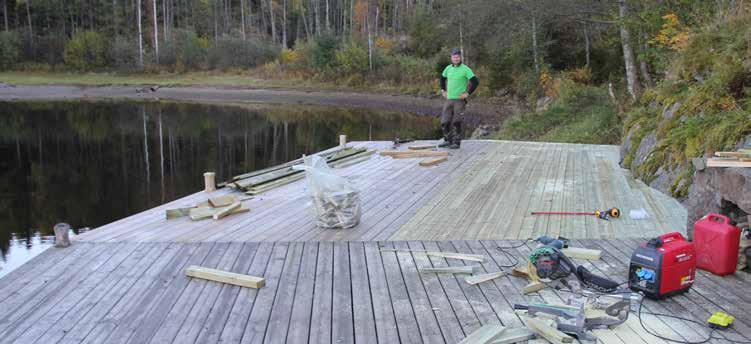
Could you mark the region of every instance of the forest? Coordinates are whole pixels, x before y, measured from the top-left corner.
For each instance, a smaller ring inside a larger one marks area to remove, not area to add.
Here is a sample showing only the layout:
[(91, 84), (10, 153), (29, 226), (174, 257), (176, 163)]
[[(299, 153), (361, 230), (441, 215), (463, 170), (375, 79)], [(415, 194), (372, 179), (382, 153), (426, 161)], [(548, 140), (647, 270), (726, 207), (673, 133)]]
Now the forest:
[(518, 104), (512, 118), (497, 129), (497, 138), (620, 144), (627, 119), (657, 87), (678, 78), (708, 77), (694, 65), (676, 66), (675, 61), (688, 61), (699, 56), (687, 55), (691, 51), (716, 58), (726, 46), (718, 46), (716, 50), (702, 51), (695, 39), (739, 24), (736, 39), (746, 34), (749, 4), (740, 0), (410, 0), (1, 0), (0, 71), (27, 73), (65, 73), (67, 79), (86, 73), (104, 73), (108, 75), (177, 75), (196, 72), (239, 75), (266, 80), (311, 81), (340, 88), (434, 96), (438, 93), (437, 75), (448, 62), (451, 48), (461, 48), (466, 62), (482, 80), (476, 96), (489, 102)]

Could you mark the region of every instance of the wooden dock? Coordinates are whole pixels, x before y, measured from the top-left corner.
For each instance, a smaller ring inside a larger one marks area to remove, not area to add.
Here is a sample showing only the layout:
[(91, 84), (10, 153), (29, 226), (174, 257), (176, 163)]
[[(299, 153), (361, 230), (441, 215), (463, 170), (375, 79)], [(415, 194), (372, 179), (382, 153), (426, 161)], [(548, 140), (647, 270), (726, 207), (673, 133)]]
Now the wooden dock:
[[(624, 282), (631, 252), (644, 238), (671, 231), (685, 232), (686, 211), (674, 200), (632, 179), (617, 163), (618, 147), (498, 141), (466, 141), (447, 161), (432, 167), (419, 167), (419, 159), (396, 159), (374, 155), (364, 162), (337, 170), (362, 190), (362, 224), (350, 230), (324, 230), (316, 228), (304, 179), (275, 189), (242, 203), (252, 211), (218, 220), (192, 221), (186, 218), (165, 220), (164, 209), (189, 205), (232, 192), (227, 188), (208, 193), (200, 192), (78, 235), (69, 248), (52, 248), (0, 279), (0, 343), (456, 343), (485, 324), (522, 327), (522, 318), (512, 310), (515, 303), (543, 302), (563, 303), (570, 293), (549, 288), (526, 296), (520, 292), (528, 281), (509, 275), (475, 285), (464, 282), (464, 275), (419, 273), (417, 268), (477, 265), (480, 272), (508, 271), (515, 261), (523, 261), (534, 245), (522, 239), (543, 234), (570, 237), (574, 246), (603, 250), (602, 260), (577, 262), (619, 282)], [(700, 271), (691, 292), (658, 302), (646, 300), (644, 312), (687, 316), (703, 324), (712, 312), (725, 311), (737, 317), (734, 329), (714, 332), (715, 337), (736, 340), (751, 340), (751, 275), (744, 273), (720, 277)], [(186, 277), (185, 269), (192, 265), (264, 277), (267, 284), (259, 290)], [(632, 312), (628, 321), (612, 330), (594, 331), (602, 343), (629, 344), (668, 343), (645, 332)], [(643, 314), (644, 324), (668, 337), (692, 341), (704, 339), (708, 332), (705, 326)], [(530, 211), (606, 209), (615, 206), (624, 211), (622, 218), (606, 221), (589, 216), (531, 216)], [(382, 248), (471, 253), (489, 258), (482, 263), (428, 256), (421, 252), (389, 251)], [(375, 149), (392, 149), (389, 142), (358, 142), (351, 145)], [(651, 216), (645, 220), (631, 220), (627, 211), (642, 208)]]
[[(397, 159), (376, 155), (364, 162), (337, 170), (361, 190), (363, 214), (361, 224), (353, 229), (341, 231), (319, 229), (315, 225), (305, 181), (301, 180), (269, 191), (243, 203), (251, 212), (229, 217), (221, 221), (191, 221), (186, 218), (165, 220), (164, 209), (193, 205), (208, 198), (230, 193), (230, 188), (208, 193), (200, 192), (104, 226), (78, 236), (75, 240), (103, 242), (199, 242), (216, 241), (237, 242), (260, 241), (387, 240), (522, 239), (544, 234), (572, 238), (600, 238), (647, 237), (673, 231), (685, 233), (686, 211), (677, 201), (630, 177), (628, 171), (618, 166), (618, 147), (614, 146), (498, 141), (464, 141), (460, 150), (452, 150), (447, 162), (431, 167), (418, 166), (420, 159)], [(530, 215), (530, 211), (590, 211), (618, 206), (624, 213), (620, 219), (607, 221), (590, 216)], [(381, 150), (393, 148), (391, 142), (354, 142), (352, 146)], [(627, 213), (632, 209), (644, 209), (650, 215), (646, 220), (632, 220)], [(408, 145), (418, 143), (403, 144), (400, 148), (406, 150)]]
[[(524, 296), (519, 291), (528, 281), (511, 275), (476, 285), (466, 283), (463, 275), (419, 273), (417, 267), (434, 267), (478, 265), (481, 272), (498, 271), (512, 262), (497, 248), (518, 245), (519, 241), (467, 241), (314, 242), (212, 243), (79, 243), (67, 249), (52, 249), (0, 280), (0, 343), (393, 343), (456, 343), (482, 325), (497, 324), (512, 327), (522, 326), (522, 320), (512, 309), (514, 303), (544, 302), (561, 303), (569, 297), (569, 293), (548, 289)], [(714, 311), (724, 310), (738, 317), (733, 330), (715, 332), (715, 336), (739, 340), (751, 339), (751, 297), (748, 293), (751, 277), (744, 272), (722, 278), (700, 271), (690, 293), (659, 302), (645, 301), (645, 311), (686, 316), (703, 323)], [(638, 241), (625, 239), (575, 240), (576, 245), (604, 250), (603, 259), (592, 263), (578, 261), (598, 273), (610, 276), (620, 282), (625, 280), (627, 261)], [(186, 277), (183, 270), (191, 264), (266, 277), (267, 285), (260, 289), (250, 289)], [(612, 330), (596, 330), (595, 334), (605, 343), (666, 343), (644, 332), (633, 312), (628, 321)], [(669, 319), (657, 319), (644, 315), (647, 326), (677, 339), (698, 340), (707, 333), (706, 328)], [(483, 264), (427, 256), (424, 252), (381, 252), (381, 248), (423, 249), (486, 255), (487, 259)], [(523, 260), (532, 245), (506, 251)]]

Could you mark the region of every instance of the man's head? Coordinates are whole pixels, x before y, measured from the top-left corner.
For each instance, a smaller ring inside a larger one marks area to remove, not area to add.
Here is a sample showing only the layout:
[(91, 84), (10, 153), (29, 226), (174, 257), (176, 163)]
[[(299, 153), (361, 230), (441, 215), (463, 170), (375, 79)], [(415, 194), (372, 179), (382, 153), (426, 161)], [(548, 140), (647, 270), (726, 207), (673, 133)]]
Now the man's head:
[(462, 59), (462, 53), (460, 49), (456, 48), (451, 50), (451, 60), (452, 64), (457, 65), (461, 63)]

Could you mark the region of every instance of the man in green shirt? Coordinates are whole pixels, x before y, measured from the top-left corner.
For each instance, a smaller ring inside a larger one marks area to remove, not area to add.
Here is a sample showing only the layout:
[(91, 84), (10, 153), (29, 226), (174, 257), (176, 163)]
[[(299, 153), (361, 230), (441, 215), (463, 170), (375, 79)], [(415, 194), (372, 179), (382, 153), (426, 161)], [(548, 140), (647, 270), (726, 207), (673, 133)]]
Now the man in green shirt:
[(451, 53), (451, 64), (444, 69), (440, 80), (441, 93), (446, 100), (443, 107), (441, 119), (441, 126), (445, 142), (438, 146), (459, 149), (462, 133), (462, 127), (463, 113), (467, 103), (467, 99), (476, 89), (479, 84), (479, 79), (476, 77), (471, 69), (462, 63), (462, 54), (460, 49), (453, 49)]

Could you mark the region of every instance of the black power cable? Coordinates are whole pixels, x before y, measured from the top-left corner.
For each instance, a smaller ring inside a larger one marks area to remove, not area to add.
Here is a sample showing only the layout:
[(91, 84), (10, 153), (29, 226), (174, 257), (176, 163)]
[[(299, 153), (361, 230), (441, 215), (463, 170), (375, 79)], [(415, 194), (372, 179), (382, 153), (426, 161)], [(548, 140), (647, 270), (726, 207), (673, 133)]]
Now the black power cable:
[(706, 327), (706, 324), (693, 319), (667, 314), (652, 313), (642, 312), (642, 308), (644, 300), (643, 296), (639, 303), (637, 315), (641, 327), (648, 333), (660, 339), (671, 342), (685, 344), (699, 344), (706, 343), (714, 339), (738, 344), (751, 344), (751, 341), (743, 341), (733, 340), (721, 337), (715, 337), (714, 334), (717, 329), (712, 328), (707, 335), (707, 338), (699, 341), (686, 341), (686, 340), (670, 338), (659, 334), (648, 328), (644, 325), (642, 318), (642, 314), (652, 315), (653, 316), (670, 318), (686, 322), (695, 324), (702, 327)]
[(509, 265), (499, 265), (500, 268), (511, 268), (516, 267), (519, 263), (518, 257), (512, 253), (505, 250), (511, 250), (519, 248), (526, 245), (529, 241), (535, 241), (530, 238), (523, 241), (523, 242), (518, 245), (512, 246), (498, 246), (496, 247), (508, 260), (514, 262)]

